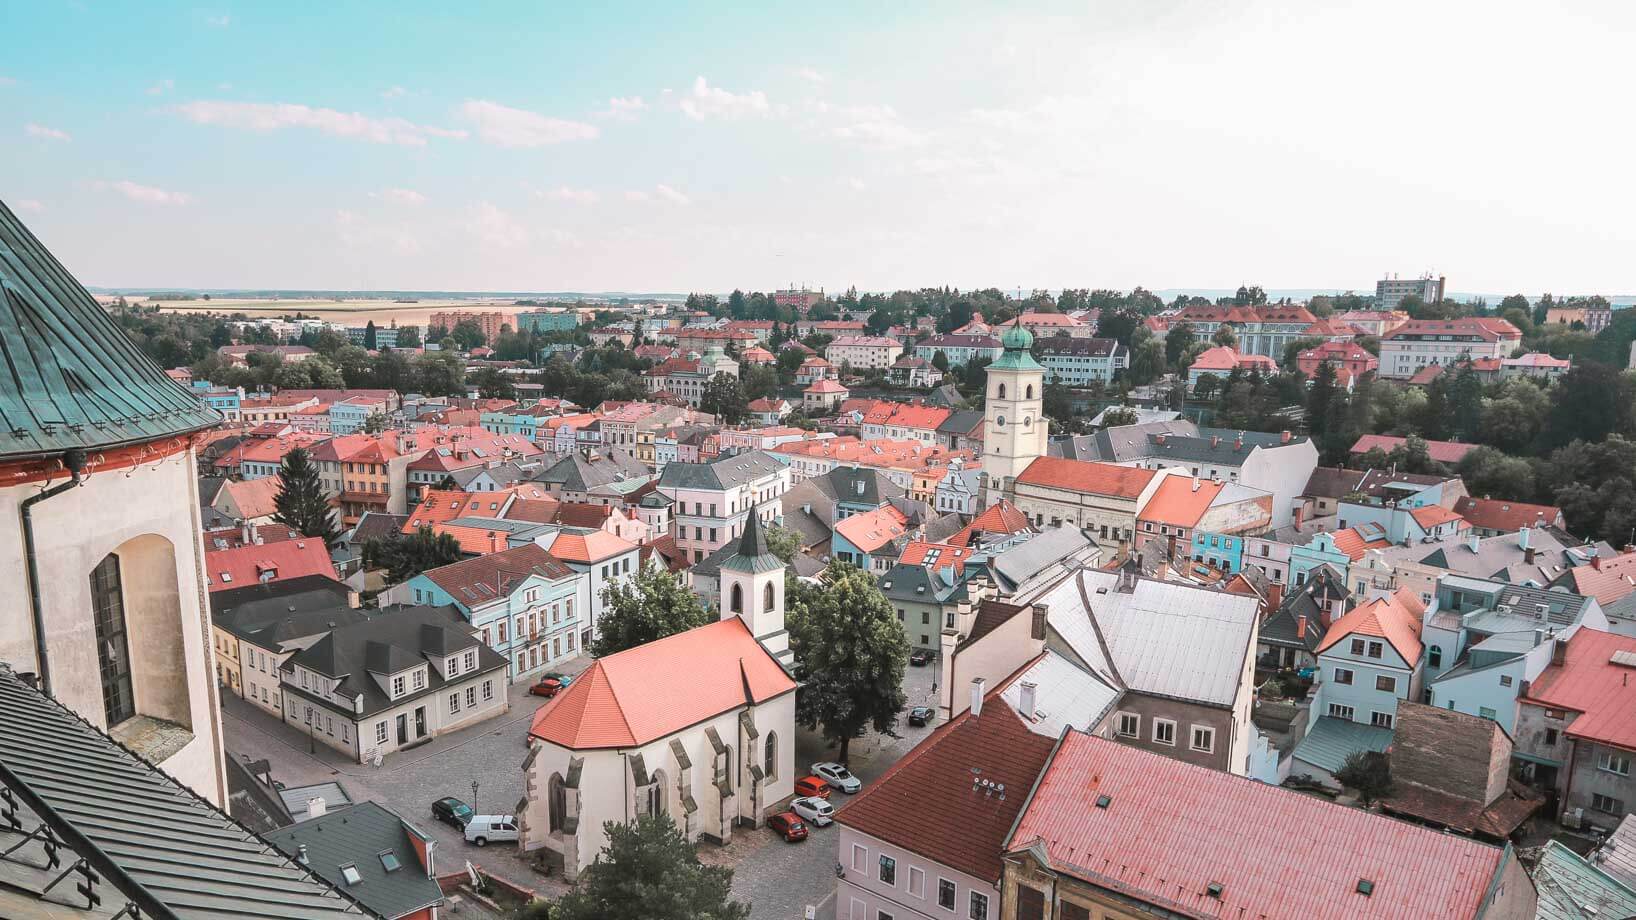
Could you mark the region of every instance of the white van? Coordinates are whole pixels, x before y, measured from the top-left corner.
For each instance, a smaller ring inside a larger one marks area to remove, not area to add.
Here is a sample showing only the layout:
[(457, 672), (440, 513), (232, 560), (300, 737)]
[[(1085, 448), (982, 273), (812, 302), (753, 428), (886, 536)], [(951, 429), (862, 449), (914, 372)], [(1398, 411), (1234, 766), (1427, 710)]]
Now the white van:
[(479, 815), (471, 817), (464, 830), (465, 840), (480, 847), (486, 846), (489, 842), (514, 842), (518, 840), (517, 822), (515, 816), (507, 815)]

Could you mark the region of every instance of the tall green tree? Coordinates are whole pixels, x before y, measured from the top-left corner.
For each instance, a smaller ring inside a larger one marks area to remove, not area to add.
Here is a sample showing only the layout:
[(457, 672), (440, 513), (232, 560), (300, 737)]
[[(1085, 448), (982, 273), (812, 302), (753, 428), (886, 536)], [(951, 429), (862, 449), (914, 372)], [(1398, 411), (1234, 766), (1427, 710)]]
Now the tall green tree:
[(1177, 323), (1168, 330), (1164, 342), (1166, 364), (1170, 367), (1185, 371), (1185, 368), (1180, 366), (1183, 357), (1187, 355), (1196, 338), (1191, 324), (1185, 321)]
[(655, 565), (642, 566), (633, 579), (604, 589), (604, 608), (598, 620), (598, 633), (591, 646), (591, 653), (596, 657), (603, 657), (712, 622), (712, 616), (693, 592), (662, 567)]
[(366, 323), (363, 339), (363, 348), (369, 351), (374, 351), (378, 349), (378, 340), (376, 327), (372, 319)]
[(644, 920), (747, 920), (750, 906), (730, 899), (732, 869), (720, 866), (704, 866), (691, 845), (666, 814), (641, 816), (631, 821), (610, 821), (603, 824), (608, 844), (551, 913), (553, 920), (610, 920), (614, 918), (640, 918)]
[(303, 448), (295, 448), (285, 455), (279, 469), (279, 488), (276, 496), (274, 521), (286, 525), (304, 536), (325, 540), (326, 546), (333, 546), (339, 538), (339, 530), (317, 469), (311, 460), (310, 454)]
[(1385, 796), (1391, 791), (1393, 784), (1388, 755), (1384, 752), (1370, 751), (1355, 751), (1346, 757), (1340, 769), (1336, 771), (1335, 778), (1345, 786), (1358, 792), (1363, 804), (1367, 805)]
[(898, 717), (906, 704), (902, 681), (909, 650), (905, 630), (872, 576), (846, 563), (831, 562), (819, 587), (789, 577), (786, 584), (786, 625), (789, 630), (797, 680), (801, 683), (796, 705), (796, 722), (839, 744), (839, 761), (847, 761), (850, 741), (870, 729), (893, 737)]
[(421, 526), (411, 535), (395, 534), (366, 541), (363, 551), (365, 565), (371, 568), (383, 568), (387, 570), (387, 580), (395, 585), (424, 572), (459, 561), (463, 556), (458, 540), (451, 534), (438, 534), (429, 527)]
[(745, 397), (743, 388), (738, 378), (725, 372), (720, 372), (713, 376), (706, 384), (700, 399), (700, 410), (716, 416), (718, 420), (730, 425), (739, 423), (746, 414), (748, 401)]

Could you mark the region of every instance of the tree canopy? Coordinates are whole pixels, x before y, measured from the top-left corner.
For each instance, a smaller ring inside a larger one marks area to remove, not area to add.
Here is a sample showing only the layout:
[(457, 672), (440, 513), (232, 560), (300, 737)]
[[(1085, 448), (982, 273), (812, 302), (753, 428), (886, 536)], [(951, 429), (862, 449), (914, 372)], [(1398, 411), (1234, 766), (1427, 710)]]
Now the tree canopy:
[(640, 816), (630, 821), (609, 821), (603, 825), (608, 842), (592, 864), (584, 870), (573, 889), (559, 901), (551, 914), (554, 920), (606, 920), (610, 918), (642, 918), (646, 920), (747, 920), (750, 906), (729, 898), (733, 871), (723, 866), (704, 866), (695, 851), (666, 814)]
[(604, 607), (598, 621), (598, 632), (590, 648), (594, 657), (603, 657), (712, 622), (712, 616), (692, 591), (664, 568), (652, 564), (643, 566), (628, 582), (606, 587), (603, 595)]
[(339, 538), (339, 529), (317, 470), (306, 450), (298, 447), (288, 452), (281, 462), (278, 475), (279, 487), (275, 499), (274, 521), (286, 525), (304, 536), (323, 540), (327, 546), (333, 546)]

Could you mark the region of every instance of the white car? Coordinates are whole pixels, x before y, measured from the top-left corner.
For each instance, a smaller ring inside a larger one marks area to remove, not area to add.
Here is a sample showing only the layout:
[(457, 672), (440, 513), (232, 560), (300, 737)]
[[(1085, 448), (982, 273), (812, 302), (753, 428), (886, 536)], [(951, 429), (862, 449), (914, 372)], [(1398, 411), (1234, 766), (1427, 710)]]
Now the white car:
[(510, 815), (478, 815), (472, 817), (464, 827), (464, 836), (467, 842), (473, 843), (480, 847), (484, 847), (490, 842), (514, 842), (518, 840), (518, 830), (516, 818)]
[(821, 762), (811, 765), (811, 773), (822, 779), (831, 787), (850, 795), (858, 792), (861, 788), (861, 781), (847, 770), (844, 765), (833, 762)]
[(826, 800), (820, 797), (815, 796), (794, 799), (791, 804), (791, 809), (799, 816), (815, 826), (820, 827), (833, 823), (834, 807)]

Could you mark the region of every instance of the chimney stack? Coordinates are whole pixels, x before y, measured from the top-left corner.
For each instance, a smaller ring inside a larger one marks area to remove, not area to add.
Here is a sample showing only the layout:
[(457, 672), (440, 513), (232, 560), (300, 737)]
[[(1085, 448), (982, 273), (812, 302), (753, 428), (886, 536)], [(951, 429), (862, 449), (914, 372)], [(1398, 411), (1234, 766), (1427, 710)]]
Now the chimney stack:
[(1286, 444), (1292, 440), (1292, 433), (1288, 430), (1282, 430), (1280, 436), (1280, 442)]
[(1303, 641), (1307, 631), (1308, 618), (1305, 614), (1297, 616), (1297, 624), (1296, 637), (1298, 642)]
[(1221, 438), (1217, 435), (1212, 435), (1210, 445), (1213, 448), (1219, 446)]
[(1560, 638), (1554, 638), (1551, 659), (1552, 666), (1561, 666), (1565, 664), (1566, 646), (1566, 642)]
[(1524, 525), (1518, 531), (1518, 546), (1525, 551), (1530, 550), (1530, 526)]
[(1030, 681), (1020, 681), (1020, 713), (1026, 718), (1032, 720), (1036, 712), (1037, 694), (1037, 684)]
[(1535, 648), (1544, 642), (1545, 630), (1539, 628), (1533, 629), (1533, 644)]
[(308, 818), (313, 818), (320, 817), (326, 814), (327, 806), (325, 799), (320, 796), (314, 796), (307, 801), (307, 814)]
[(1194, 473), (1192, 479), (1191, 492), (1197, 492), (1200, 487), (1200, 476)]
[(308, 865), (309, 861), (307, 844), (299, 844), (296, 858), (297, 862), (303, 865)]
[(981, 712), (986, 682), (983, 677), (973, 678), (971, 685), (970, 711), (973, 717), (979, 717)]

